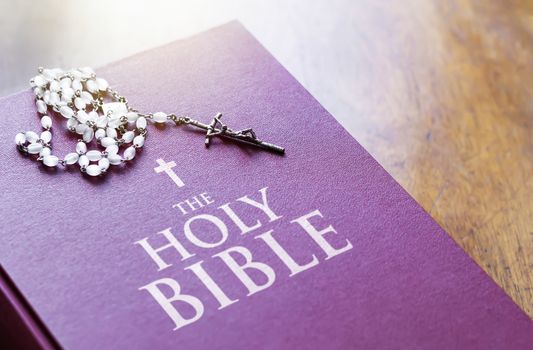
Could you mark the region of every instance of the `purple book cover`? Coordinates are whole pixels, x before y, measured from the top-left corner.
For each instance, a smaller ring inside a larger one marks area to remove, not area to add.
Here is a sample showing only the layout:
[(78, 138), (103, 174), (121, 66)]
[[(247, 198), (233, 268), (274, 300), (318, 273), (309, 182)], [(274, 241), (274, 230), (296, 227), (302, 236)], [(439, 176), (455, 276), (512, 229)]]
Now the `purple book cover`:
[[(150, 127), (146, 145), (131, 164), (109, 172), (105, 178), (87, 178), (76, 169), (51, 171), (18, 153), (13, 141), (16, 132), (36, 129), (39, 123), (31, 90), (0, 99), (1, 213), (0, 261), (5, 274), (0, 285), (15, 311), (43, 346), (73, 349), (151, 349), (164, 348), (209, 349), (532, 349), (533, 325), (530, 319), (453, 241), (391, 177), (240, 24), (233, 22), (202, 34), (127, 58), (98, 70), (137, 110), (184, 113), (208, 123), (219, 110), (229, 126), (254, 128), (260, 138), (287, 147), (284, 157), (218, 139), (206, 150), (202, 134), (183, 126)], [(75, 143), (56, 115), (54, 147), (58, 154), (69, 153)]]

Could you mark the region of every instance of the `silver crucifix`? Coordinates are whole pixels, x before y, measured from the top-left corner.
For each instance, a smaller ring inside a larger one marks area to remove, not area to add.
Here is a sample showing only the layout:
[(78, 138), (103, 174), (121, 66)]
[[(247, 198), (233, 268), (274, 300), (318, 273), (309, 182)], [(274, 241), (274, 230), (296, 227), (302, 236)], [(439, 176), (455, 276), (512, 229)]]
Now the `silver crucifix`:
[(221, 137), (229, 139), (250, 145), (251, 145), (279, 154), (284, 154), (285, 150), (284, 148), (258, 139), (253, 129), (249, 128), (237, 131), (232, 130), (220, 121), (222, 115), (221, 113), (217, 113), (210, 124), (206, 124), (188, 117), (181, 117), (176, 120), (177, 123), (181, 123), (193, 126), (201, 129), (206, 130), (205, 146), (209, 148), (211, 138), (216, 137)]

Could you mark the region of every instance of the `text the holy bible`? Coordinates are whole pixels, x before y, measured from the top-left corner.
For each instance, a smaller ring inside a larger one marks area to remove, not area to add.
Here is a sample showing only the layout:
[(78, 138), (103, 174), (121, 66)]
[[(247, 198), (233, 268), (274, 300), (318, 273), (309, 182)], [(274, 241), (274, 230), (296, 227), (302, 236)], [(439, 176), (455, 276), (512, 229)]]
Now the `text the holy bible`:
[[(200, 320), (206, 311), (206, 305), (215, 301), (218, 310), (224, 309), (248, 297), (272, 287), (281, 273), (291, 277), (315, 267), (323, 260), (328, 260), (353, 248), (351, 242), (339, 234), (318, 209), (313, 209), (295, 218), (286, 218), (269, 199), (268, 187), (264, 187), (254, 194), (242, 196), (234, 201), (220, 205), (206, 192), (178, 203), (173, 206), (186, 220), (180, 228), (169, 227), (135, 242), (153, 263), (155, 280), (139, 288), (143, 292), (147, 292), (173, 322), (175, 330)], [(239, 294), (234, 287), (230, 293), (220, 285), (226, 279), (209, 272), (214, 264), (223, 264), (223, 268), (241, 286)], [(198, 280), (208, 293), (197, 293), (180, 280), (187, 281)], [(296, 243), (309, 249), (308, 255), (296, 257), (290, 253)], [(254, 249), (266, 249), (270, 253), (262, 254), (260, 260), (254, 254)], [(208, 213), (199, 209), (214, 208)], [(282, 264), (273, 264), (273, 258)]]

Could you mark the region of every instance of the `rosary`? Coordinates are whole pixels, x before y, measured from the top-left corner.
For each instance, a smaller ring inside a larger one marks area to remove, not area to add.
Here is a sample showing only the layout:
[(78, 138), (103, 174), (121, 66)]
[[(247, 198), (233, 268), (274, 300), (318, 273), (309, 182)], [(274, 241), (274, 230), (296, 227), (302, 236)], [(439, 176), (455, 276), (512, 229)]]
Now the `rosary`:
[[(205, 146), (209, 147), (212, 137), (221, 137), (250, 145), (282, 155), (285, 150), (281, 147), (258, 139), (252, 128), (234, 131), (221, 122), (222, 113), (216, 114), (211, 123), (206, 124), (186, 116), (178, 116), (161, 112), (144, 114), (128, 106), (127, 99), (111, 88), (106, 80), (97, 77), (90, 67), (65, 71), (58, 69), (47, 69), (39, 68), (39, 74), (29, 81), (36, 97), (36, 107), (41, 117), (41, 125), (43, 129), (40, 135), (32, 131), (18, 133), (15, 138), (18, 149), (25, 154), (33, 155), (47, 167), (79, 165), (81, 172), (93, 176), (104, 175), (111, 165), (119, 165), (134, 159), (137, 149), (143, 147), (147, 134), (148, 121), (159, 123), (171, 122), (178, 126), (185, 125), (205, 130)], [(62, 159), (52, 153), (51, 139), (52, 118), (47, 114), (50, 109), (65, 118), (68, 130), (80, 136), (74, 152), (66, 154)], [(105, 150), (98, 149), (88, 150), (87, 146), (94, 140)], [(118, 149), (122, 146), (126, 147), (121, 156)]]

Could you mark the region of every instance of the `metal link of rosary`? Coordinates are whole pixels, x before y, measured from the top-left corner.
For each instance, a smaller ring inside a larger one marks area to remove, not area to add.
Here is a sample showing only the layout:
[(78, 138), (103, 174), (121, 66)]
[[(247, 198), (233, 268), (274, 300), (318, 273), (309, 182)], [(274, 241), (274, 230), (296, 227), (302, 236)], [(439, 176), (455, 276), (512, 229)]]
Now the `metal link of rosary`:
[[(127, 100), (110, 87), (104, 79), (98, 78), (90, 67), (66, 71), (59, 69), (47, 69), (39, 68), (39, 74), (30, 80), (36, 99), (36, 107), (41, 116), (41, 125), (44, 130), (40, 134), (30, 131), (18, 133), (15, 138), (16, 145), (21, 152), (34, 156), (46, 166), (50, 167), (79, 165), (81, 171), (91, 176), (98, 176), (105, 173), (111, 165), (118, 165), (134, 159), (137, 149), (143, 147), (147, 132), (147, 120), (158, 123), (173, 122), (177, 125), (187, 125), (206, 131), (205, 146), (209, 147), (212, 137), (221, 137), (250, 145), (279, 154), (284, 154), (284, 148), (258, 139), (252, 128), (234, 131), (221, 122), (222, 113), (217, 113), (209, 125), (194, 119), (159, 112), (151, 114), (143, 114), (128, 106)], [(69, 153), (61, 159), (52, 153), (51, 134), (52, 120), (48, 115), (49, 109), (58, 113), (66, 119), (67, 129), (81, 136), (76, 145), (75, 152)], [(87, 146), (94, 138), (105, 150), (88, 150)], [(121, 146), (127, 146), (122, 155), (118, 154)]]

